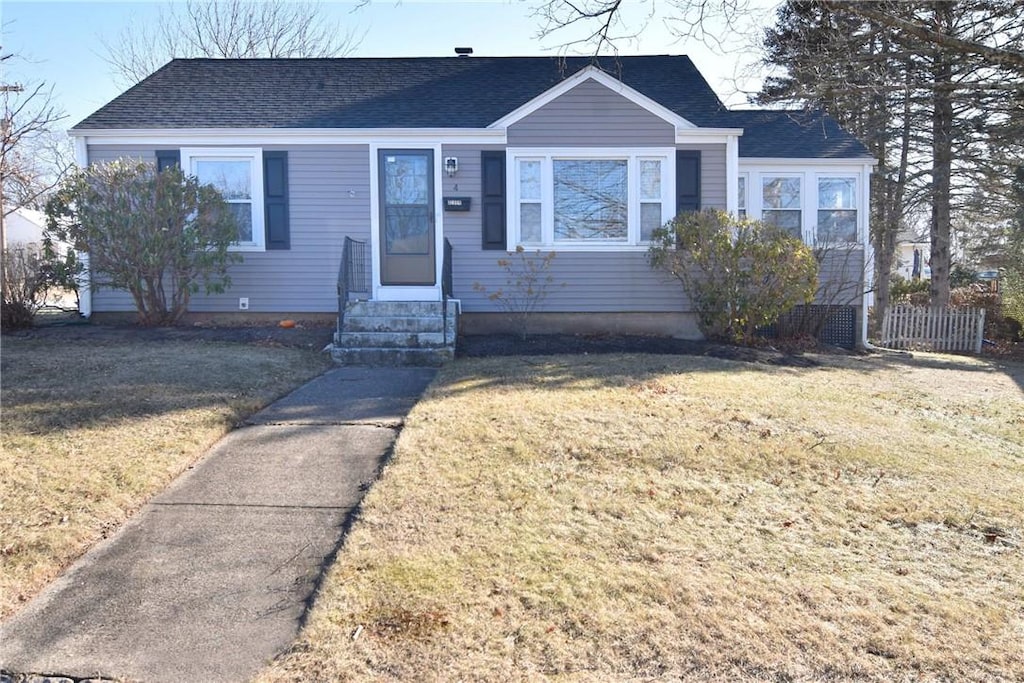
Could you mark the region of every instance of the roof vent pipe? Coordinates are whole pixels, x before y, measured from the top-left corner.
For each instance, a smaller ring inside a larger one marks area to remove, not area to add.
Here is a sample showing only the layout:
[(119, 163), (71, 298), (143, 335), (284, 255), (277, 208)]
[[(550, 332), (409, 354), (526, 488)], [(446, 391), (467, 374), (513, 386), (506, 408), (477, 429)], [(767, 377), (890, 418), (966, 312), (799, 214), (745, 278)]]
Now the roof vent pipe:
[(454, 49), (456, 54), (460, 57), (467, 57), (473, 54), (473, 47), (456, 47)]

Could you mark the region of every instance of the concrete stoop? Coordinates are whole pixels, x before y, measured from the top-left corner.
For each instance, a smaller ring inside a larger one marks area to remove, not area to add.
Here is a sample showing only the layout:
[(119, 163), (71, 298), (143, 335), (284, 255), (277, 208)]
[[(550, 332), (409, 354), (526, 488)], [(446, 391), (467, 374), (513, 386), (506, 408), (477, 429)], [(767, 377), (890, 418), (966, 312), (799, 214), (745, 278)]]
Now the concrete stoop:
[(336, 333), (331, 353), (334, 362), (343, 365), (424, 366), (437, 366), (453, 358), (457, 333), (458, 302), (449, 300), (446, 321), (442, 302), (406, 302), (361, 301), (348, 303), (341, 332)]

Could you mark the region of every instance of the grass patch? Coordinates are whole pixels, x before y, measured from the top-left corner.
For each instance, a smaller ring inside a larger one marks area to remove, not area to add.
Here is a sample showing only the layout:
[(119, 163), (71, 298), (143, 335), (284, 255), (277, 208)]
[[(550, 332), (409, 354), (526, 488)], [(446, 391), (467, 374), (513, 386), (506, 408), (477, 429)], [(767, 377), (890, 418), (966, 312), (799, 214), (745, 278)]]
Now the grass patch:
[(0, 618), (6, 617), (58, 575), (74, 559), (121, 524), (148, 499), (203, 454), (205, 450), (242, 419), (325, 369), (327, 362), (321, 354), (307, 350), (220, 343), (133, 341), (129, 332), (114, 340), (64, 340), (59, 334), (38, 338), (4, 338), (2, 361), (2, 427), (0, 467)]
[(296, 645), (262, 674), (260, 681), (357, 680), (626, 680), (680, 677), (699, 680), (1024, 680), (1024, 553), (1024, 368), (949, 357), (823, 358), (819, 368), (780, 368), (699, 357), (607, 356), (467, 360), (448, 365), (410, 416), (383, 477), (369, 493)]

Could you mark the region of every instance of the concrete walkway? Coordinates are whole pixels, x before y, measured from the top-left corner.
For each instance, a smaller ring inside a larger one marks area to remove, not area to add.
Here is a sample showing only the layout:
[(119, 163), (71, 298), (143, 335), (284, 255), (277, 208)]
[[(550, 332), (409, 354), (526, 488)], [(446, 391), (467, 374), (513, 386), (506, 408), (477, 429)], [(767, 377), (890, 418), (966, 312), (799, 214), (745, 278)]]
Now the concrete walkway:
[(335, 368), (254, 416), (245, 427), (229, 434), (193, 469), (178, 479), (113, 536), (99, 544), (12, 619), (0, 626), (0, 671), (17, 674), (129, 679), (155, 683), (166, 681), (245, 681), (292, 642), (323, 571), (337, 550), (353, 513), (389, 452), (404, 417), (434, 376), (435, 370), (419, 368)]

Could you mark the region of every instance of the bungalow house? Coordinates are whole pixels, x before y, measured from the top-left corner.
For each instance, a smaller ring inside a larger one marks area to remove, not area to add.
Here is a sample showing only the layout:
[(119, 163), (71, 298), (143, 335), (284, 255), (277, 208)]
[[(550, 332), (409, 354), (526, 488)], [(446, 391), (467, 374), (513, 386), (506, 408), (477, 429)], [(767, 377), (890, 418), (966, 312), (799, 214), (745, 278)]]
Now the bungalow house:
[[(174, 60), (85, 119), (72, 130), (80, 163), (96, 163), (127, 156), (180, 167), (224, 190), (242, 219), (236, 248), (245, 260), (231, 268), (232, 287), (224, 294), (193, 298), (190, 311), (199, 316), (245, 312), (278, 318), (346, 314), (338, 342), (343, 347), (394, 345), (385, 334), (406, 331), (404, 345), (433, 347), (437, 331), (449, 342), (452, 323), (428, 329), (411, 318), (461, 313), (460, 328), (470, 332), (502, 329), (508, 319), (488, 294), (506, 286), (506, 274), (496, 262), (521, 245), (529, 252), (557, 252), (550, 268), (556, 284), (533, 321), (543, 330), (642, 332), (700, 336), (680, 286), (649, 267), (645, 257), (650, 232), (680, 211), (713, 207), (778, 223), (811, 244), (827, 240), (842, 256), (826, 267), (826, 278), (854, 278), (857, 334), (863, 334), (871, 258), (868, 240), (869, 177), (874, 163), (864, 146), (824, 114), (788, 111), (729, 111), (686, 56), (640, 56), (612, 59), (508, 57)], [(101, 288), (83, 299), (84, 313), (107, 314), (134, 310), (126, 293)]]

